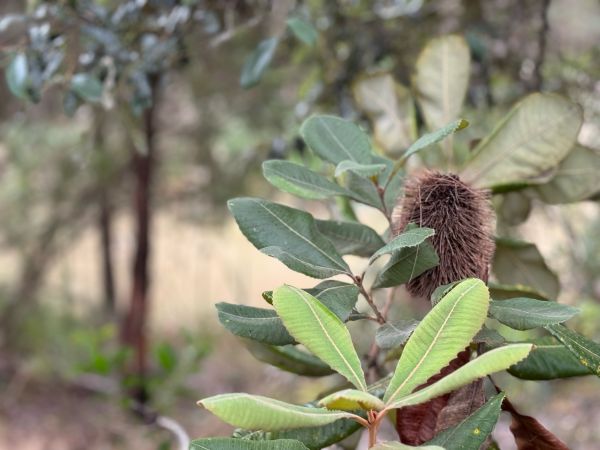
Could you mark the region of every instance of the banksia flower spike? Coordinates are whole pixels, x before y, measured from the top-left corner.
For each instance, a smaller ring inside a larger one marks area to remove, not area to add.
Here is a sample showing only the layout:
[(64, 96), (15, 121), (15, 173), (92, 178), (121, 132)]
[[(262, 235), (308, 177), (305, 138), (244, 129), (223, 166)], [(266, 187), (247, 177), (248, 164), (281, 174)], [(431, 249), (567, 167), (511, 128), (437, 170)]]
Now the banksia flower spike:
[(439, 257), (440, 262), (438, 266), (429, 270), (407, 283), (407, 289), (414, 296), (429, 298), (438, 286), (469, 277), (475, 277), (487, 281), (489, 268), (494, 250), (493, 229), (494, 217), (490, 202), (490, 195), (488, 191), (475, 188), (461, 181), (457, 175), (440, 173), (435, 171), (426, 171), (408, 181), (405, 186), (405, 193), (394, 210), (392, 218), (392, 231), (396, 236), (411, 222), (419, 226), (433, 228), (436, 232), (430, 240)]

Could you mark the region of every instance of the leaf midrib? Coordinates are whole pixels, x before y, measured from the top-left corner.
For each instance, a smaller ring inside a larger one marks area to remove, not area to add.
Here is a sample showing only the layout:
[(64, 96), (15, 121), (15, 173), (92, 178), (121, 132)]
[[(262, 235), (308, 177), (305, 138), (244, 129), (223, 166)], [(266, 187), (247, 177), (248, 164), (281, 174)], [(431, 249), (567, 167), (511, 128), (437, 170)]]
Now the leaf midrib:
[(344, 363), (351, 372), (354, 378), (355, 378), (356, 386), (366, 392), (367, 387), (350, 363), (345, 357), (341, 351), (338, 347), (334, 339), (332, 339), (323, 323), (311, 304), (309, 298), (305, 297), (305, 295), (309, 295), (303, 291), (296, 288), (291, 288), (299, 294), (302, 299), (309, 308), (311, 312), (316, 319), (319, 326), (338, 354)]
[(327, 131), (333, 139), (339, 146), (341, 150), (349, 156), (351, 160), (355, 162), (360, 163), (345, 147), (341, 141), (338, 138), (335, 133), (332, 132), (331, 128), (327, 125), (326, 121), (322, 119), (318, 119), (323, 126)]
[(394, 392), (389, 398), (387, 403), (389, 404), (393, 402), (394, 398), (401, 389), (401, 388), (405, 386), (427, 358), (429, 354), (438, 340), (440, 335), (444, 329), (447, 323), (451, 318), (453, 313), (457, 306), (467, 293), (478, 285), (474, 282), (469, 288), (462, 293), (460, 295), (445, 318), (443, 322), (426, 351), (412, 370), (402, 383)]

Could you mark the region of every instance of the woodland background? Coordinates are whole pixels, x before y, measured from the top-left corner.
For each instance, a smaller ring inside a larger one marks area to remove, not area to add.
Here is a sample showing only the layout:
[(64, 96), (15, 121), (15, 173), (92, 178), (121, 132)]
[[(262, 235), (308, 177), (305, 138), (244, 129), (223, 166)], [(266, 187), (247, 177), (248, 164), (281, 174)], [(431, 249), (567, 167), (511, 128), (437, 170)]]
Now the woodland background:
[[(14, 97), (7, 83), (0, 83), (0, 370), (0, 448), (38, 449), (175, 448), (170, 433), (156, 425), (154, 412), (175, 419), (193, 437), (228, 433), (230, 429), (195, 406), (196, 399), (219, 392), (246, 391), (302, 402), (314, 396), (320, 387), (260, 363), (218, 325), (214, 304), (219, 301), (261, 305), (261, 292), (283, 283), (302, 285), (307, 279), (255, 250), (242, 236), (224, 208), (227, 198), (250, 194), (297, 204), (301, 201), (276, 194), (260, 175), (260, 164), (267, 159), (301, 155), (306, 150), (297, 134), (300, 123), (313, 112), (335, 114), (371, 126), (353, 93), (353, 84), (368, 74), (390, 72), (398, 82), (409, 85), (417, 54), (431, 38), (453, 32), (465, 36), (473, 58), (464, 117), (471, 122), (466, 139), (475, 140), (485, 135), (519, 98), (536, 91), (557, 92), (582, 105), (585, 114), (579, 142), (600, 151), (600, 4), (593, 0), (543, 0), (339, 1), (271, 2), (264, 0), (211, 1), (163, 2), (176, 32), (175, 43), (147, 65), (159, 65), (160, 78), (132, 84), (132, 96), (119, 93), (77, 106), (66, 100), (62, 83), (46, 83), (25, 100)], [(600, 207), (596, 200), (569, 205), (549, 205), (516, 196), (505, 214), (515, 222), (509, 233), (535, 243), (561, 282), (560, 302), (576, 304), (584, 310), (576, 327), (596, 342), (600, 336)], [(150, 187), (149, 280), (146, 351), (147, 405), (143, 421), (129, 410), (137, 407), (121, 393), (117, 379), (129, 357), (120, 344), (136, 281), (131, 259), (139, 245), (139, 206), (133, 200), (139, 186), (139, 152), (151, 132), (155, 169)], [(504, 383), (523, 411), (533, 414), (575, 449), (591, 449), (600, 439), (600, 386), (597, 378), (512, 385), (508, 376)], [(152, 3), (136, 9), (137, 2), (95, 1), (54, 2), (3, 0), (0, 5), (0, 64), (7, 72), (15, 52), (32, 42), (31, 23), (19, 18), (27, 12), (37, 25), (44, 23), (44, 8), (71, 7), (76, 21), (94, 20), (94, 15), (132, 5), (123, 36), (135, 35), (145, 16), (155, 14)], [(244, 65), (264, 38), (280, 36), (273, 58), (258, 83), (245, 89), (239, 84)], [(291, 10), (311, 22), (319, 35), (311, 46), (292, 34), (287, 20)], [(139, 96), (148, 86), (153, 90), (152, 115), (134, 113), (148, 98)], [(376, 215), (364, 219), (380, 232), (385, 226)], [(329, 214), (311, 202), (306, 207), (319, 218)], [(496, 436), (502, 442), (507, 427), (500, 426)]]

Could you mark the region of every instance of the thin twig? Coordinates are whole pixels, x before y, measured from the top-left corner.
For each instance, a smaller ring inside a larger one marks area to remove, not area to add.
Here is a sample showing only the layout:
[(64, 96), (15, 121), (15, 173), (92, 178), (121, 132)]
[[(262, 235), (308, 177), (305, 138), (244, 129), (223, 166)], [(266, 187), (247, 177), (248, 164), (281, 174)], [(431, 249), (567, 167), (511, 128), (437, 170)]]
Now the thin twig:
[(386, 321), (384, 317), (379, 310), (373, 299), (372, 295), (368, 292), (366, 290), (363, 285), (363, 277), (357, 276), (352, 278), (353, 279), (360, 292), (374, 312), (378, 322), (381, 324), (385, 323)]

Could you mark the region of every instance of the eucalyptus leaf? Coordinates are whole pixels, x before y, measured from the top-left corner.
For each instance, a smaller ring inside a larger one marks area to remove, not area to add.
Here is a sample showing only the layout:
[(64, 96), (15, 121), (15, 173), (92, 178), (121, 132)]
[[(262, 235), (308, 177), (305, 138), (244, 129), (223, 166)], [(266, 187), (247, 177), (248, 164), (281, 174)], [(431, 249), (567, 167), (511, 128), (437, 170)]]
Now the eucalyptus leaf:
[(443, 431), (431, 440), (426, 443), (426, 445), (439, 445), (448, 450), (479, 449), (493, 430), (499, 418), (501, 411), (501, 406), (505, 396), (505, 393), (499, 393), (492, 398), (472, 414), (462, 420), (456, 425), (449, 429)]
[(500, 283), (510, 285), (522, 285), (529, 286), (543, 295), (547, 298), (557, 298), (560, 287), (558, 277), (549, 269), (535, 244), (517, 240), (505, 238), (496, 238), (496, 249), (493, 260), (492, 269), (493, 272)]
[(235, 335), (271, 345), (283, 345), (292, 344), (295, 342), (292, 336), (288, 333), (281, 320), (274, 310), (259, 308), (243, 305), (224, 303), (217, 303), (216, 306), (220, 323), (229, 331)]
[(531, 353), (523, 360), (515, 365), (511, 366), (508, 370), (510, 374), (518, 378), (528, 380), (548, 380), (590, 375), (590, 370), (580, 363), (579, 359), (566, 347), (555, 339), (549, 336), (532, 341), (535, 346)]
[(555, 302), (525, 298), (516, 298), (499, 301), (491, 301), (489, 312), (490, 316), (514, 329), (521, 330), (527, 330), (551, 324), (563, 323), (571, 318), (579, 312), (578, 308), (560, 304)]
[(240, 78), (240, 85), (244, 88), (250, 88), (258, 83), (271, 62), (276, 50), (279, 41), (277, 37), (273, 37), (262, 40), (253, 52), (246, 60), (244, 64)]
[(317, 40), (318, 36), (318, 32), (310, 22), (301, 18), (297, 17), (291, 17), (286, 22), (288, 26), (296, 38), (302, 42), (309, 46), (314, 46)]
[(543, 183), (570, 151), (576, 140), (582, 121), (582, 112), (579, 106), (560, 96), (548, 93), (530, 95), (518, 103), (499, 124), (490, 135), (481, 142), (473, 152), (473, 156), (464, 169), (461, 176), (463, 180), (478, 187), (492, 188), (497, 191), (521, 187), (525, 185)]
[(352, 87), (354, 97), (360, 109), (368, 115), (373, 124), (375, 141), (388, 153), (398, 155), (406, 149), (415, 138), (416, 132), (415, 106), (409, 89), (402, 85), (395, 82), (392, 75), (387, 72), (359, 79)]
[(334, 116), (322, 115), (316, 115), (307, 119), (302, 125), (300, 129), (300, 134), (309, 147), (321, 158), (336, 165), (343, 161), (348, 160), (363, 164), (370, 164), (372, 155), (370, 142), (368, 137), (365, 132), (351, 122)]
[(84, 100), (90, 102), (98, 102), (101, 100), (103, 92), (103, 86), (100, 80), (92, 74), (86, 73), (77, 73), (72, 76), (70, 86), (71, 86), (71, 90)]
[(357, 222), (347, 222), (328, 220), (316, 220), (316, 224), (319, 231), (332, 242), (339, 254), (344, 255), (350, 254), (365, 257), (369, 257), (380, 248), (386, 244), (381, 238), (372, 228)]
[(341, 321), (315, 297), (300, 289), (289, 286), (282, 286), (274, 291), (273, 298), (273, 305), (290, 333), (293, 337), (315, 355), (343, 376), (360, 390), (366, 391), (366, 383), (359, 358), (353, 345), (350, 333)]
[(342, 187), (319, 174), (301, 165), (287, 161), (275, 160), (264, 161), (262, 167), (264, 177), (273, 185), (281, 190), (303, 198), (312, 199), (325, 199), (334, 196), (345, 196), (350, 195), (348, 191)]
[(581, 364), (586, 367), (589, 371), (597, 376), (600, 376), (600, 344), (597, 343), (569, 329), (562, 325), (549, 325), (544, 327), (569, 350), (576, 356)]
[(29, 82), (29, 71), (26, 53), (15, 53), (5, 71), (5, 76), (8, 87), (12, 94), (21, 99), (25, 100), (29, 98), (28, 90)]
[(259, 441), (230, 438), (206, 438), (192, 441), (190, 444), (190, 450), (309, 450), (302, 442), (295, 440), (285, 440)]
[(253, 198), (237, 198), (228, 202), (228, 206), (244, 235), (254, 246), (267, 255), (275, 257), (291, 269), (316, 278), (326, 278), (341, 274), (351, 274), (350, 269), (346, 263), (336, 251), (332, 244), (318, 231), (313, 217), (306, 212), (264, 200)]
[(482, 327), (488, 312), (489, 294), (487, 288), (481, 280), (475, 279), (468, 279), (458, 284), (441, 299), (417, 326), (406, 344), (384, 397), (386, 404), (393, 404), (410, 393), (417, 387), (439, 372), (444, 367), (461, 351), (468, 346), (475, 335)]
[(357, 416), (346, 412), (328, 410), (324, 408), (319, 408), (300, 406), (265, 397), (243, 393), (228, 393), (206, 398), (197, 403), (205, 408), (222, 420), (234, 426), (252, 430), (280, 430), (325, 425), (342, 418), (352, 418)]

